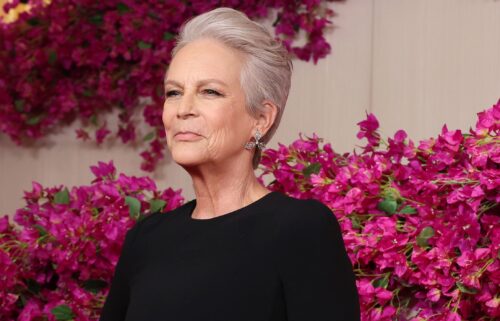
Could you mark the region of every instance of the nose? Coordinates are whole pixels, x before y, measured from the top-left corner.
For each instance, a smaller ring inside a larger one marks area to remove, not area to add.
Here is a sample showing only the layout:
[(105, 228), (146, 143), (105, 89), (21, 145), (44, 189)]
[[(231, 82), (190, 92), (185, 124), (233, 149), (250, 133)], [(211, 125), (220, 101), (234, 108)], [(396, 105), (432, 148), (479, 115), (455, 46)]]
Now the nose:
[(195, 102), (194, 95), (190, 93), (186, 92), (182, 97), (178, 106), (177, 112), (177, 116), (180, 118), (184, 118), (189, 115), (193, 114), (195, 110)]

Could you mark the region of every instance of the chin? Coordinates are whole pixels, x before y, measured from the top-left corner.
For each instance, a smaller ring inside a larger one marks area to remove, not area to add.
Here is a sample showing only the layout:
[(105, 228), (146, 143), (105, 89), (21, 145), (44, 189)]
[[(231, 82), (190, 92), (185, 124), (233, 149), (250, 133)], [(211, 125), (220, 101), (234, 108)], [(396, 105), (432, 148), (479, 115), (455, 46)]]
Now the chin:
[(203, 162), (203, 156), (199, 151), (191, 150), (193, 151), (183, 150), (176, 150), (175, 147), (172, 153), (172, 159), (177, 163), (180, 165), (191, 166), (195, 165), (200, 164)]

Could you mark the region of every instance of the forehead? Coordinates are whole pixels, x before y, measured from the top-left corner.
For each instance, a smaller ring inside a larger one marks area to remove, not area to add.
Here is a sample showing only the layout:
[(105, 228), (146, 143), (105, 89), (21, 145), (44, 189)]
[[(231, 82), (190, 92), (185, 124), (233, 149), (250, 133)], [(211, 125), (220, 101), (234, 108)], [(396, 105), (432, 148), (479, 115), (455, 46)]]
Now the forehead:
[(180, 83), (195, 81), (202, 79), (218, 79), (230, 85), (239, 79), (244, 59), (244, 55), (235, 49), (231, 48), (216, 40), (212, 39), (200, 39), (188, 44), (178, 51), (172, 60), (165, 76), (165, 81), (170, 80), (174, 80)]

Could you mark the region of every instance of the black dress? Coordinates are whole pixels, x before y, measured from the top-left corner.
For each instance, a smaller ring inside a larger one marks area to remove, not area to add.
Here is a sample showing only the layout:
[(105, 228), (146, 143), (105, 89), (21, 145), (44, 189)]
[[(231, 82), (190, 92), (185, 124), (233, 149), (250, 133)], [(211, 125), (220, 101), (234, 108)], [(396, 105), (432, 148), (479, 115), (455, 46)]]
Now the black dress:
[(152, 214), (140, 221), (128, 231), (122, 251), (99, 321), (335, 321), (360, 321), (359, 300), (351, 263), (347, 255), (338, 222), (331, 210), (321, 202), (312, 199), (300, 200), (274, 190), (247, 206), (211, 219), (194, 219), (190, 216), (196, 206), (196, 198), (169, 212)]

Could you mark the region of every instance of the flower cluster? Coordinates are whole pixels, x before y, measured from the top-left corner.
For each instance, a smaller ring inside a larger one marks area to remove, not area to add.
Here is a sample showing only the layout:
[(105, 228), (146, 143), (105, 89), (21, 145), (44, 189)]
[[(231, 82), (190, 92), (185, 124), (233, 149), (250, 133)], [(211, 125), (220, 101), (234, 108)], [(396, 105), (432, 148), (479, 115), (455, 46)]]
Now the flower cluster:
[[(499, 208), (500, 164), (500, 99), (496, 105), (480, 113), (475, 128), (466, 133), (456, 130), (450, 131), (445, 124), (438, 137), (421, 141), (417, 147), (401, 129), (385, 142), (377, 131), (379, 126), (376, 117), (370, 113), (364, 121), (359, 122), (360, 130), (357, 136), (368, 140), (361, 153), (337, 154), (328, 143), (320, 147), (322, 140), (314, 134), (312, 138), (300, 139), (287, 146), (280, 144), (277, 150), (270, 149), (263, 151), (261, 183), (269, 173), (275, 179), (269, 187), (297, 198), (316, 198), (329, 206), (341, 225), (345, 245), (356, 274), (363, 321), (387, 320), (418, 321), (497, 320), (500, 316), (500, 213)], [(9, 223), (7, 215), (0, 219), (0, 315), (6, 320), (97, 320), (127, 231), (138, 219), (157, 211), (168, 211), (179, 206), (183, 200), (180, 194), (169, 189), (163, 192), (157, 191), (154, 182), (146, 177), (140, 178), (117, 175), (113, 163), (101, 163), (90, 168), (96, 177), (90, 186), (73, 187), (71, 191), (63, 187), (45, 188), (34, 182), (32, 191), (25, 192), (26, 206), (16, 211), (14, 219), (22, 228), (18, 229)]]
[[(336, 0), (276, 1), (272, 0), (243, 2), (234, 0), (216, 1), (199, 1), (109, 0), (105, 1), (79, 0), (52, 1), (47, 5), (43, 0), (17, 1), (8, 1), (1, 9), (7, 12), (21, 3), (30, 3), (30, 12), (24, 12), (12, 23), (0, 23), (0, 130), (18, 144), (38, 139), (77, 119), (81, 120), (84, 127), (76, 130), (76, 138), (84, 140), (93, 139), (100, 145), (112, 132), (103, 117), (104, 113), (119, 108), (119, 122), (114, 134), (124, 143), (142, 142), (148, 146), (141, 153), (143, 170), (152, 171), (165, 152), (165, 134), (161, 120), (161, 114), (164, 94), (163, 83), (164, 72), (170, 61), (170, 54), (179, 28), (184, 21), (193, 16), (220, 6), (232, 7), (245, 12), (252, 20), (270, 16), (269, 9), (277, 9), (274, 24), (276, 38), (281, 40), (290, 52), (299, 58), (308, 61), (312, 58), (315, 63), (330, 52), (330, 46), (322, 35), (334, 13), (326, 4)], [(150, 132), (139, 137), (134, 112), (146, 101), (143, 111), (143, 119), (151, 128)], [(304, 32), (307, 40), (303, 46), (293, 46), (294, 40), (300, 31)]]
[(288, 147), (280, 144), (277, 150), (267, 149), (262, 156), (263, 173), (260, 179), (269, 174), (275, 179), (270, 188), (280, 190), (298, 198), (315, 198), (328, 205), (336, 216), (342, 228), (345, 245), (356, 273), (363, 321), (408, 320), (416, 321), (498, 320), (500, 316), (500, 211), (499, 206), (500, 166), (500, 100), (492, 108), (478, 114), (477, 125), (467, 133), (456, 130), (450, 131), (445, 124), (438, 137), (421, 141), (417, 147), (401, 129), (385, 142), (377, 131), (379, 124), (374, 115), (370, 113), (365, 120), (358, 123), (360, 130), (357, 136), (368, 141), (361, 152), (339, 154), (333, 151), (330, 144), (320, 145), (322, 140), (315, 135), (296, 141)]
[(97, 320), (106, 296), (122, 246), (126, 233), (137, 221), (154, 212), (161, 211), (165, 212), (177, 207), (184, 201), (179, 192), (168, 189), (162, 192), (157, 191), (155, 183), (147, 177), (130, 177), (123, 174), (117, 175), (112, 162), (100, 164), (90, 167), (96, 177), (90, 186), (75, 187), (70, 190), (64, 187), (44, 188), (34, 181), (32, 191), (25, 193), (26, 206), (16, 211), (14, 218), (20, 229), (9, 223), (9, 215), (0, 219), (0, 314), (3, 320)]

